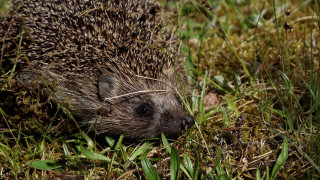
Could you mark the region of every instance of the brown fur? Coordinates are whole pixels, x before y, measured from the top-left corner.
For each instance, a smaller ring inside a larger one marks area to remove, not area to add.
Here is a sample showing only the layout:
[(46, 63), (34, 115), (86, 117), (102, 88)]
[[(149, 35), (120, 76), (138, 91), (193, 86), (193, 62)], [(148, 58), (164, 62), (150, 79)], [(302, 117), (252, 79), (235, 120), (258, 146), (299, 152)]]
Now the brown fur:
[[(163, 132), (169, 136), (177, 136), (180, 131), (193, 125), (193, 119), (182, 109), (174, 89), (176, 80), (173, 65), (174, 59), (180, 57), (175, 37), (172, 33), (165, 28), (164, 23), (157, 14), (160, 7), (157, 3), (151, 0), (115, 0), (111, 1), (101, 0), (27, 0), (23, 1), (13, 0), (12, 8), (5, 20), (0, 22), (1, 48), (4, 52), (3, 58), (8, 61), (16, 56), (15, 52), (22, 50), (19, 57), (21, 66), (17, 76), (21, 82), (28, 85), (35, 80), (41, 84), (52, 81), (55, 85), (52, 91), (45, 87), (43, 90), (54, 97), (56, 102), (64, 104), (79, 121), (83, 125), (89, 128), (96, 127), (96, 132), (114, 135), (123, 134), (132, 139), (151, 137), (157, 137)], [(143, 113), (147, 107), (147, 116)], [(21, 42), (21, 46), (17, 45)]]

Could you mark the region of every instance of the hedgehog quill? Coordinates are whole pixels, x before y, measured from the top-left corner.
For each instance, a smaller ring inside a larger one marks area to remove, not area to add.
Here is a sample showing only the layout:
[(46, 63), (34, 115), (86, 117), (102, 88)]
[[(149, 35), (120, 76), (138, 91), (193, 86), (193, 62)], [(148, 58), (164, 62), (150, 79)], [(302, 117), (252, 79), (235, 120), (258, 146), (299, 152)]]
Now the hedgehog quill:
[[(174, 33), (165, 28), (163, 21), (157, 14), (161, 7), (153, 0), (52, 0), (12, 0), (11, 9), (4, 19), (0, 20), (0, 48), (2, 52), (2, 59), (8, 61), (16, 55), (17, 50), (21, 51), (19, 67), (16, 76), (21, 83), (27, 86), (36, 83), (46, 95), (54, 97), (54, 102), (63, 104), (76, 118), (80, 125), (89, 129), (95, 126), (95, 131), (100, 134), (118, 135), (123, 133), (127, 138), (136, 139), (158, 137), (163, 133), (171, 138), (179, 135), (181, 131), (190, 127), (194, 124), (193, 118), (184, 111), (175, 92), (176, 82), (176, 76), (173, 65), (174, 58), (180, 57), (176, 39)], [(44, 80), (55, 85), (50, 89), (42, 85)]]

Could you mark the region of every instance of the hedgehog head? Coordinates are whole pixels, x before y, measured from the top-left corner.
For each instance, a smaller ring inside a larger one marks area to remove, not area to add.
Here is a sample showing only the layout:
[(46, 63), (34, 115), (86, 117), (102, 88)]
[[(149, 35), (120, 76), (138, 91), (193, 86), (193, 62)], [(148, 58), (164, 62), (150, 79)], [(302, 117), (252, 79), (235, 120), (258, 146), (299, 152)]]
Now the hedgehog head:
[(91, 125), (96, 124), (97, 132), (115, 135), (123, 134), (130, 139), (137, 139), (155, 137), (159, 137), (162, 131), (167, 137), (176, 138), (182, 130), (184, 130), (190, 127), (194, 124), (193, 117), (189, 115), (182, 109), (180, 100), (169, 78), (173, 78), (174, 74), (168, 70), (155, 79), (142, 76), (129, 76), (118, 73), (106, 72), (101, 75), (99, 79), (99, 98), (102, 103), (96, 112), (95, 118), (91, 119)]

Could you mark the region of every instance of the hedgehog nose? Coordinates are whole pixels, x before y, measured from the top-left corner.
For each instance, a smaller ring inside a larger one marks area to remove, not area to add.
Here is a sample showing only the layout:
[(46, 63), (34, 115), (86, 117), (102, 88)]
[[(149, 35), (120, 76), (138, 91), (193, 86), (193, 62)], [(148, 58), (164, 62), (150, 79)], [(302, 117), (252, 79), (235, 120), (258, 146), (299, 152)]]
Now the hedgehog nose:
[(195, 122), (194, 123), (194, 118), (190, 115), (186, 115), (182, 120), (181, 125), (181, 129), (186, 130), (193, 126)]

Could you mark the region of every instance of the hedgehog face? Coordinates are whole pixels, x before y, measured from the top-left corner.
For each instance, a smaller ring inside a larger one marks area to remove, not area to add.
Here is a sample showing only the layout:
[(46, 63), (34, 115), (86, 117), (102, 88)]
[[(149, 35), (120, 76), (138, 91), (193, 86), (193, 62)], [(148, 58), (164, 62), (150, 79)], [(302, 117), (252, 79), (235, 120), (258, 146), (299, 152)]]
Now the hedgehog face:
[(187, 114), (182, 108), (179, 100), (176, 95), (168, 85), (164, 85), (163, 82), (149, 82), (145, 80), (136, 79), (130, 82), (118, 76), (115, 77), (109, 76), (101, 76), (100, 81), (99, 90), (101, 98), (110, 103), (109, 107), (113, 107), (108, 115), (102, 116), (97, 129), (98, 132), (105, 132), (112, 135), (125, 134), (127, 138), (136, 139), (156, 137), (160, 137), (162, 131), (167, 137), (176, 138), (182, 130), (190, 128), (194, 123), (193, 117)]

